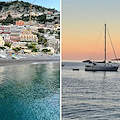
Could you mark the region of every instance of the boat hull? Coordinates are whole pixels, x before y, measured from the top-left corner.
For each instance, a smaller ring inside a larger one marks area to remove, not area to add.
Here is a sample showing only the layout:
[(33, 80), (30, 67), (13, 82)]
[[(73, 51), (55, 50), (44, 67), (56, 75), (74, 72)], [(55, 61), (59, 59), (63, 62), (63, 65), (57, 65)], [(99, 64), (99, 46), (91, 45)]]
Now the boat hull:
[(73, 71), (79, 71), (79, 69), (73, 69)]
[(99, 67), (101, 66), (97, 67), (92, 66), (88, 67), (86, 65), (85, 70), (86, 71), (117, 71), (118, 69), (118, 67), (113, 66), (115, 67), (112, 66), (108, 67), (109, 66), (104, 67), (106, 66), (103, 67)]

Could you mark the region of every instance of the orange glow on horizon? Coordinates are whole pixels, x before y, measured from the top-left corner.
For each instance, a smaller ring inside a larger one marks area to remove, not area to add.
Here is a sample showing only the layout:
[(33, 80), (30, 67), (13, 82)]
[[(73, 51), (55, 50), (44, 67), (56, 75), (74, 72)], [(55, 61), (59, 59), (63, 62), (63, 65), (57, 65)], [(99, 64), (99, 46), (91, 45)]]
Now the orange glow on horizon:
[[(120, 14), (120, 9), (119, 5), (120, 1), (116, 2), (112, 1), (98, 1), (93, 2), (89, 1), (81, 1), (77, 0), (77, 1), (72, 0), (70, 1), (63, 1), (63, 6), (62, 11), (63, 9), (62, 20), (62, 35), (61, 40), (62, 38), (62, 60), (79, 60), (90, 59), (92, 55), (93, 59), (96, 59), (103, 60), (104, 58), (104, 35), (105, 31), (104, 24), (106, 24), (109, 31), (116, 54), (119, 59), (120, 57), (120, 52), (119, 54), (120, 48), (120, 17), (119, 12)], [(110, 40), (108, 40), (108, 33), (107, 36), (107, 60), (110, 60), (114, 58), (114, 56), (111, 45)]]
[[(62, 40), (63, 38), (62, 45), (62, 59), (65, 60), (71, 59), (72, 60), (79, 60), (90, 59), (91, 56), (98, 56), (98, 53), (100, 57), (99, 58), (95, 57), (93, 58), (96, 59), (104, 59), (104, 38), (101, 39), (103, 40), (99, 40), (101, 41), (97, 43), (101, 43), (100, 44), (96, 46), (95, 47), (96, 43), (95, 37), (97, 36), (93, 37), (95, 35), (85, 36), (68, 36), (64, 34), (63, 35)], [(114, 56), (110, 41), (107, 41), (107, 58), (110, 59), (114, 58)], [(120, 48), (118, 43), (120, 43), (120, 41), (117, 37), (113, 36), (115, 40), (113, 42), (112, 40), (114, 47), (115, 51), (118, 57), (120, 57), (119, 54), (119, 50)], [(91, 54), (93, 53), (94, 55)]]

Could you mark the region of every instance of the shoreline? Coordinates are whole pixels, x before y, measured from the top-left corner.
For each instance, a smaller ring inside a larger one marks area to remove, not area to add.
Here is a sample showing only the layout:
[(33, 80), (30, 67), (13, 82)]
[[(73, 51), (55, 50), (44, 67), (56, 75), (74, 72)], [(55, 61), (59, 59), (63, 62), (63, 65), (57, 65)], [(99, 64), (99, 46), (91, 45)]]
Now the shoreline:
[(32, 57), (34, 56), (29, 56), (25, 58), (20, 58), (19, 60), (11, 59), (13, 58), (7, 59), (2, 59), (1, 57), (0, 62), (0, 67), (12, 65), (21, 65), (28, 64), (36, 63), (40, 62), (38, 63), (42, 62), (40, 63), (45, 62), (60, 62), (60, 57), (58, 56), (38, 56)]

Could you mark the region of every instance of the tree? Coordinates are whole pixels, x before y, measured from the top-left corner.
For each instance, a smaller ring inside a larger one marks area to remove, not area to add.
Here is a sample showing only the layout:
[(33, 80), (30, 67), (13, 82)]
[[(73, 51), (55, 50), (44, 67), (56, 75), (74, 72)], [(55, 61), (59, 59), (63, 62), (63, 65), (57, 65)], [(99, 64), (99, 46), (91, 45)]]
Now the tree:
[(32, 51), (33, 52), (37, 52), (39, 50), (37, 48), (33, 48)]
[(28, 48), (30, 49), (37, 48), (35, 47), (36, 43), (31, 43), (31, 45), (28, 45)]
[(54, 30), (52, 30), (51, 29), (50, 34), (53, 34), (54, 32)]
[(2, 25), (6, 25), (13, 24), (13, 19), (11, 15), (9, 13), (7, 17), (5, 20), (0, 21), (2, 24)]
[(11, 48), (11, 44), (9, 43), (5, 43), (4, 46), (6, 46), (10, 48)]
[(41, 34), (36, 33), (36, 34), (38, 38), (38, 44), (43, 44), (41, 45), (47, 46), (47, 39), (42, 36), (39, 35)]
[(29, 47), (27, 48), (32, 49), (32, 52), (37, 52), (39, 50), (35, 47), (36, 43), (30, 43), (32, 44), (27, 46)]
[(41, 34), (36, 33), (36, 34), (38, 38), (38, 44), (41, 44), (42, 42), (42, 38), (43, 40), (42, 36), (39, 35)]
[(42, 52), (46, 53), (52, 51), (47, 49), (42, 49)]
[(60, 31), (57, 31), (57, 33), (60, 37)]
[(17, 53), (19, 53), (17, 52), (21, 50), (22, 49), (17, 47), (12, 49)]
[(60, 36), (59, 35), (54, 37), (57, 39), (60, 39)]
[(44, 29), (42, 28), (41, 28), (37, 30), (39, 31), (37, 32), (44, 33)]
[(4, 47), (0, 47), (0, 49), (5, 50), (3, 49), (7, 49)]
[(13, 24), (13, 19), (11, 15), (9, 13), (6, 19), (6, 22), (9, 24)]
[(45, 15), (40, 15), (37, 17), (37, 21), (40, 23), (41, 22), (45, 23), (46, 21), (46, 15), (44, 14)]
[(49, 22), (53, 22), (55, 20), (53, 19), (48, 19), (45, 21)]
[(42, 41), (42, 43), (46, 48), (47, 46), (47, 39), (44, 38)]

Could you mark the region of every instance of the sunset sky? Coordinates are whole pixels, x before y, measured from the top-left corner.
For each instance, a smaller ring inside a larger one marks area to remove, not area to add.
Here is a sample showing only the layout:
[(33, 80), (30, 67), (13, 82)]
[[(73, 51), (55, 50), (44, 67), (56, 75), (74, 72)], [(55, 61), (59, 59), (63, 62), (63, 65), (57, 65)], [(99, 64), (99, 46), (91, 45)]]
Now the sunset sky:
[[(118, 58), (120, 58), (120, 0), (62, 0), (62, 38), (61, 36), (62, 44), (62, 60), (76, 60), (95, 59), (104, 59), (104, 25), (106, 22), (111, 38), (112, 42), (114, 46)], [(110, 41), (111, 40), (107, 39), (107, 59), (109, 60), (115, 57), (114, 56), (112, 49), (110, 45)], [(108, 34), (107, 37), (108, 39)]]

